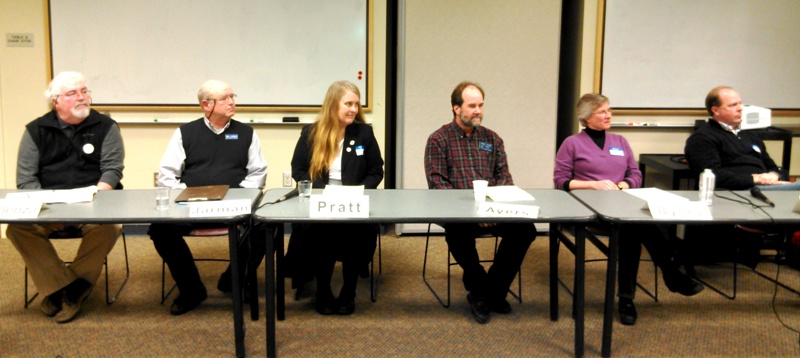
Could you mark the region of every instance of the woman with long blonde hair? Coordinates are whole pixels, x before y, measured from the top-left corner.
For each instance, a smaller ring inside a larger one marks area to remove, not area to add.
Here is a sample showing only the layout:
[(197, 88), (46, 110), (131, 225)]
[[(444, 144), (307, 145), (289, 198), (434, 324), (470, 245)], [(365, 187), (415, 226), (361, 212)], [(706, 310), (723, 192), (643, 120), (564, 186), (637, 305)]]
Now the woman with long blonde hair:
[[(292, 158), (292, 176), (296, 181), (311, 180), (314, 188), (323, 188), (327, 185), (363, 185), (368, 189), (375, 189), (383, 179), (383, 159), (372, 129), (365, 121), (360, 101), (360, 92), (357, 86), (347, 81), (337, 81), (329, 87), (319, 115), (314, 123), (303, 128)], [(315, 309), (325, 315), (333, 314), (348, 315), (355, 311), (354, 299), (359, 270), (370, 262), (376, 247), (377, 229), (374, 225), (362, 224), (311, 224), (294, 226), (290, 243), (290, 270), (297, 281), (300, 272), (311, 266), (317, 285)], [(331, 288), (331, 278), (336, 260), (342, 261), (343, 287), (335, 300)], [(294, 286), (299, 288), (296, 281)]]

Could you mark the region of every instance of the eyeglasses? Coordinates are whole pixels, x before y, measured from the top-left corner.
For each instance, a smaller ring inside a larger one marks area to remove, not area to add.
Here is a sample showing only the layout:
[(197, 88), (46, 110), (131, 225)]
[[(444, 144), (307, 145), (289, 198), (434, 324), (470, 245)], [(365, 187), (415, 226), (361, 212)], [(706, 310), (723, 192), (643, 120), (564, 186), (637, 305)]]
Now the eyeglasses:
[(85, 88), (81, 90), (72, 90), (62, 94), (60, 95), (68, 99), (72, 100), (76, 99), (80, 96), (82, 96), (86, 98), (91, 98), (91, 93), (93, 92), (89, 90)]
[(604, 115), (609, 114), (607, 115), (612, 115), (612, 110), (610, 109), (605, 110), (592, 112), (593, 115)]
[(235, 94), (229, 94), (229, 95), (219, 98), (209, 98), (208, 101), (228, 102), (231, 101), (235, 102), (237, 97), (239, 97)]

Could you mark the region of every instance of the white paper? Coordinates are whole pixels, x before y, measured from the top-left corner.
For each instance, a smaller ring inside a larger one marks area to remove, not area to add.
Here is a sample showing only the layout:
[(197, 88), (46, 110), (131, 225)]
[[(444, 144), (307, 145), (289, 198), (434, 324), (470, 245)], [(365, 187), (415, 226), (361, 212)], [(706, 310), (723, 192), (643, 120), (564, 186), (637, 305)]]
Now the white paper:
[(487, 196), (496, 202), (504, 202), (527, 201), (533, 201), (536, 199), (534, 197), (522, 189), (514, 185), (508, 186), (493, 186), (487, 188)]
[(37, 200), (23, 199), (0, 199), (0, 218), (5, 219), (30, 218), (36, 218), (38, 215), (43, 205), (43, 202)]
[(636, 189), (625, 189), (624, 192), (649, 202), (686, 202), (690, 199), (656, 188), (638, 188)]
[(648, 202), (648, 207), (654, 219), (685, 220), (695, 221), (698, 220), (712, 220), (709, 206), (702, 202), (698, 201), (676, 201), (656, 201)]
[(252, 213), (251, 212), (252, 208), (250, 199), (240, 199), (236, 200), (223, 200), (215, 201), (193, 202), (187, 204), (189, 208), (189, 217), (226, 217)]
[(45, 203), (68, 203), (89, 202), (93, 201), (94, 196), (98, 190), (96, 186), (90, 186), (86, 187), (73, 189), (47, 190), (13, 192), (6, 194), (6, 199), (36, 200)]
[(359, 197), (364, 195), (365, 186), (361, 185), (354, 185), (350, 186), (338, 185), (327, 185), (323, 190), (322, 195), (327, 196), (353, 197)]
[(538, 218), (539, 206), (512, 204), (489, 202), (482, 202), (479, 206), (478, 213), (480, 216), (491, 217), (515, 217)]

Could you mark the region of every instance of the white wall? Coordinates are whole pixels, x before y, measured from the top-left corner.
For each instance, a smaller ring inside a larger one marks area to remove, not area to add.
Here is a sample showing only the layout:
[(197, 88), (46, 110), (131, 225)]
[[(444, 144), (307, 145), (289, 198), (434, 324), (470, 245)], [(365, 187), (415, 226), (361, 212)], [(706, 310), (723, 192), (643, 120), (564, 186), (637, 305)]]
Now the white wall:
[(455, 0), (444, 1), (406, 0), (405, 4), (404, 55), (402, 59), (404, 88), (398, 106), (402, 108), (401, 123), (402, 141), (398, 143), (402, 175), (399, 186), (405, 188), (427, 188), (424, 170), (424, 148), (429, 135), (443, 125), (453, 120), (450, 95), (454, 87), (464, 79), (481, 84), (485, 91), (484, 126), (497, 132), (504, 140), (511, 173), (517, 186), (528, 188), (551, 187), (555, 150), (555, 135), (560, 17), (561, 5), (559, 1), (546, 0), (528, 1), (473, 1), (467, 2)]

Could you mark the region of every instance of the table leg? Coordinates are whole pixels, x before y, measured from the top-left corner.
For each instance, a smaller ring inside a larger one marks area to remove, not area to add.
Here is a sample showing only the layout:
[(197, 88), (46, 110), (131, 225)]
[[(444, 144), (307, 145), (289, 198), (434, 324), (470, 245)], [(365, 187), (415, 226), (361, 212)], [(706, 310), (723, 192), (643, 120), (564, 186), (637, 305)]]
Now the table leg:
[(559, 246), (560, 244), (557, 236), (556, 231), (561, 229), (560, 225), (551, 224), (549, 235), (550, 249), (550, 296), (550, 317), (551, 321), (557, 321), (559, 317), (558, 306), (559, 302), (558, 285), (558, 258)]
[(244, 332), (243, 311), (241, 283), (239, 279), (239, 259), (238, 255), (239, 235), (239, 231), (237, 223), (233, 222), (228, 224), (230, 258), (232, 274), (231, 275), (233, 300), (234, 320), (235, 348), (237, 357), (245, 357), (244, 338)]
[(267, 228), (266, 247), (265, 274), (266, 282), (266, 339), (267, 357), (276, 357), (275, 306), (275, 261), (274, 242), (275, 238), (279, 233), (282, 237), (282, 225), (277, 225), (280, 229), (271, 225)]
[(584, 353), (585, 301), (585, 245), (586, 241), (585, 228), (581, 226), (576, 226), (575, 233), (575, 242), (576, 250), (575, 254), (574, 301), (574, 310), (573, 314), (575, 321), (575, 357), (583, 357)]
[(611, 353), (612, 332), (614, 317), (615, 288), (616, 272), (619, 248), (619, 231), (620, 225), (615, 224), (611, 224), (611, 233), (609, 237), (609, 248), (607, 266), (606, 289), (605, 295), (602, 342), (602, 350), (601, 355), (604, 357), (610, 357)]
[(277, 319), (281, 321), (285, 320), (285, 267), (284, 260), (285, 256), (284, 233), (284, 224), (280, 224), (274, 242), (276, 250), (276, 285), (277, 307)]

